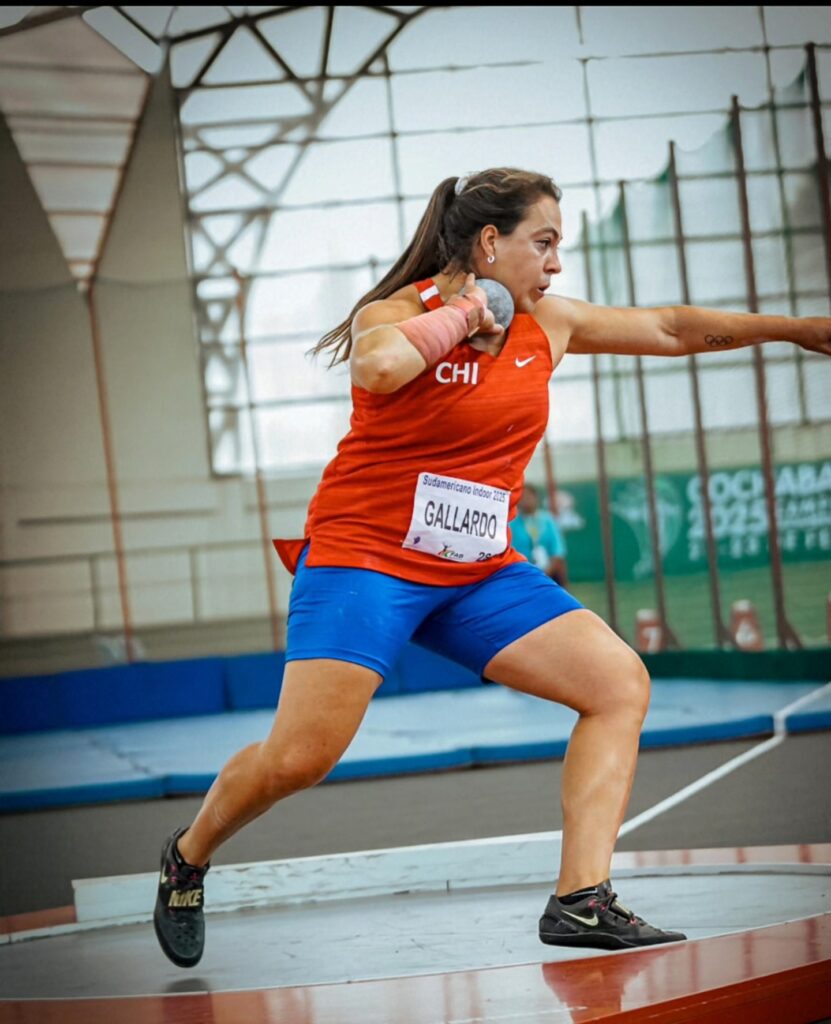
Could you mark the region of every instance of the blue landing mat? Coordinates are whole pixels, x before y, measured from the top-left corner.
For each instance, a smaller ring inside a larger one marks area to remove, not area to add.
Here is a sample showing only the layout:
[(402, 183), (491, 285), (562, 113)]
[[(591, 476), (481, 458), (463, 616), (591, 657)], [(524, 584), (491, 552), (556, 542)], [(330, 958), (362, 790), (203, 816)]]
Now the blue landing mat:
[[(7, 811), (73, 805), (206, 791), (224, 762), (241, 747), (264, 738), (270, 728), (273, 711), (251, 710), (86, 729), (4, 737), (0, 741), (0, 810)], [(479, 688), (392, 696), (372, 703), (358, 734), (329, 779), (356, 779), (503, 762), (562, 757), (577, 713), (563, 707), (491, 684)], [(773, 714), (823, 685), (819, 683), (728, 682), (705, 680), (654, 680), (651, 703), (640, 744), (650, 748), (721, 739), (768, 735), (773, 731)], [(789, 732), (831, 726), (831, 694), (787, 718)]]
[(824, 696), (812, 702), (804, 709), (788, 717), (786, 724), (788, 732), (803, 732), (831, 728), (831, 691)]

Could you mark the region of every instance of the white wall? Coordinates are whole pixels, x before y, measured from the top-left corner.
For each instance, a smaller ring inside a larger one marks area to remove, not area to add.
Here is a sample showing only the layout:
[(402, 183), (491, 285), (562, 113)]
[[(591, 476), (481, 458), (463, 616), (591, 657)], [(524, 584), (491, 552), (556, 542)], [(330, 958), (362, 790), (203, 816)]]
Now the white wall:
[[(174, 133), (173, 96), (164, 75), (155, 81), (126, 173), (93, 292), (100, 333), (133, 624), (139, 626), (266, 615), (268, 603), (254, 482), (212, 478), (199, 353), (194, 331)], [(0, 246), (0, 487), (2, 491), (0, 554), (0, 636), (11, 637), (118, 629), (122, 622), (89, 312), (71, 275), (4, 123), (0, 128), (0, 212), (15, 246)], [(315, 477), (269, 485), (270, 529), (274, 535), (300, 536)], [(279, 606), (286, 610), (290, 580), (274, 554)]]

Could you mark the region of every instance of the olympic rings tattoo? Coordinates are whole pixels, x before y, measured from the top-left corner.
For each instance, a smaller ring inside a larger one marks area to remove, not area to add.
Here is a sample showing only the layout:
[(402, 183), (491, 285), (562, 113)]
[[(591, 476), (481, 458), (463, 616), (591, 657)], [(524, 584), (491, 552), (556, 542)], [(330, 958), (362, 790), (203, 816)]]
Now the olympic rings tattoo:
[(704, 340), (707, 345), (714, 347), (724, 347), (730, 345), (734, 340), (732, 336), (719, 336), (707, 335)]

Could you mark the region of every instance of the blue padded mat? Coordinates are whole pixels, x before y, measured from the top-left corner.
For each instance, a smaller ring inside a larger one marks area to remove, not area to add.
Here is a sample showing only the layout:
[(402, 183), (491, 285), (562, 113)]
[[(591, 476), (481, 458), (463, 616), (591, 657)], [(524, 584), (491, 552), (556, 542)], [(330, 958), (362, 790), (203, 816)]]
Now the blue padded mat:
[(802, 710), (797, 711), (786, 718), (786, 728), (788, 732), (802, 732), (814, 730), (831, 728), (831, 691), (827, 695), (812, 702)]
[(86, 804), (134, 798), (147, 798), (164, 796), (163, 780), (146, 768), (134, 765), (112, 746), (104, 735), (106, 730), (97, 729), (74, 732), (57, 732), (3, 738), (0, 742), (0, 810), (22, 810), (42, 807)]
[[(263, 739), (271, 727), (273, 711), (249, 710), (208, 715), (0, 738), (0, 810), (16, 810), (205, 791), (226, 760), (243, 746)], [(563, 756), (577, 714), (569, 709), (494, 685), (473, 688), (392, 696), (371, 703), (361, 729), (329, 779), (355, 779), (528, 759)], [(703, 680), (654, 680), (651, 704), (640, 741), (643, 748), (772, 733), (774, 713), (822, 685), (815, 683), (730, 682)], [(789, 717), (787, 724), (791, 731), (831, 726), (831, 696)]]

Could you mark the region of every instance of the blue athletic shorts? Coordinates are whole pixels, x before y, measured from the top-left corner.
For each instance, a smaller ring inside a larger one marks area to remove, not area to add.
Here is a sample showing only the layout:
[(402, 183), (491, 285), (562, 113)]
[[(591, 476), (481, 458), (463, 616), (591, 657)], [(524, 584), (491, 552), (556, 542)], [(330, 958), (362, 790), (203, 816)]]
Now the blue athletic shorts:
[(286, 661), (328, 658), (364, 665), (385, 677), (398, 659), (405, 642), (411, 641), (469, 668), (481, 677), (486, 664), (508, 644), (546, 622), (583, 605), (534, 565), (527, 562), (512, 563), (478, 583), (452, 587), (423, 585), (371, 570), (357, 568), (305, 566), (308, 545), (299, 560), (289, 602)]

